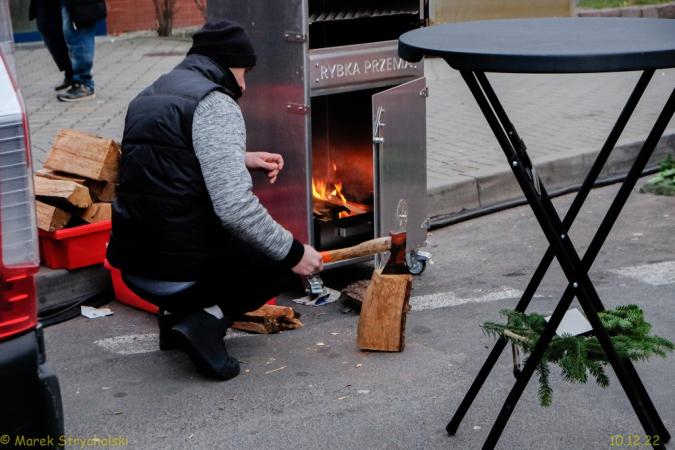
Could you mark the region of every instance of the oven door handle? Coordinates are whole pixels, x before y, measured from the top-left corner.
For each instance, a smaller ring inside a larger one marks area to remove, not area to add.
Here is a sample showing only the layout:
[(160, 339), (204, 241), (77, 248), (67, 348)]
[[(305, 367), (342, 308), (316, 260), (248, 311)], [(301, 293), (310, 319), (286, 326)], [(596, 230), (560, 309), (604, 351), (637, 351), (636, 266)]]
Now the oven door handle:
[(380, 136), (380, 129), (386, 125), (381, 122), (382, 115), (385, 111), (383, 107), (379, 106), (377, 113), (376, 118), (373, 125), (373, 136), (372, 140), (374, 144), (380, 144), (384, 143), (384, 138)]

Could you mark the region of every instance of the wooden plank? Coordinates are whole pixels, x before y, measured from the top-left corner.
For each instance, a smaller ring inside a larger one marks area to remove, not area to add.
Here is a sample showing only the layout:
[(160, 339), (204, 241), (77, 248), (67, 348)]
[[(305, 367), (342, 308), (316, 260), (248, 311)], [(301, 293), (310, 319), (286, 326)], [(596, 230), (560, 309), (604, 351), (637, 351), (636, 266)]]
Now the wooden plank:
[(71, 214), (56, 207), (40, 201), (36, 201), (37, 221), (37, 225), (39, 229), (49, 232), (53, 232), (61, 229), (65, 227), (71, 218)]
[(60, 204), (69, 203), (79, 208), (88, 208), (92, 203), (91, 197), (87, 188), (77, 183), (71, 181), (57, 180), (53, 180), (41, 177), (34, 176), (35, 194), (38, 199), (47, 203), (53, 203), (55, 202)]
[(374, 272), (362, 306), (357, 332), (357, 343), (362, 349), (384, 351), (403, 351), (405, 344), (405, 333), (406, 313), (410, 309), (409, 300), (413, 278), (410, 274), (400, 275), (382, 275), (380, 270)]
[(103, 180), (117, 182), (119, 178), (119, 161), (121, 157), (119, 144), (110, 139), (103, 138), (90, 134), (68, 129), (61, 129), (44, 164), (44, 168), (73, 174), (99, 181)]
[(75, 213), (78, 216), (88, 223), (95, 223), (104, 221), (111, 220), (111, 203), (106, 203), (101, 202), (97, 203), (93, 203), (87, 208), (79, 210)]

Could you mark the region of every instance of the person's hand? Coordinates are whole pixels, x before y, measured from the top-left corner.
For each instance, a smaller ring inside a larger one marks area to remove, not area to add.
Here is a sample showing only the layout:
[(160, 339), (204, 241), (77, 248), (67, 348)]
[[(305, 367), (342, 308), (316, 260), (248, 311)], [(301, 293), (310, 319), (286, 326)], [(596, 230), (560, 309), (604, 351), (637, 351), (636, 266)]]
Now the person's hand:
[(292, 268), (293, 272), (301, 276), (305, 276), (315, 274), (321, 272), (323, 269), (323, 259), (320, 253), (310, 246), (305, 244), (305, 252), (300, 262)]
[(274, 183), (279, 173), (282, 169), (284, 164), (282, 156), (280, 154), (276, 154), (265, 152), (245, 152), (245, 165), (249, 171), (261, 170), (266, 172), (271, 185)]

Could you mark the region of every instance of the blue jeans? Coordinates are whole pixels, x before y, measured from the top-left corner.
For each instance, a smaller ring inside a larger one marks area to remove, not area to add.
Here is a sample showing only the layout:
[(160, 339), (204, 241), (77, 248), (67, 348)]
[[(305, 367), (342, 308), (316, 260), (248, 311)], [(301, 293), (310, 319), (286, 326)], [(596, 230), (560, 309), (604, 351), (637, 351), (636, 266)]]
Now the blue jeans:
[(95, 31), (94, 26), (82, 28), (76, 28), (72, 21), (65, 5), (65, 0), (61, 0), (61, 9), (63, 24), (63, 33), (67, 45), (73, 73), (72, 78), (72, 83), (79, 83), (94, 89), (94, 83), (91, 71), (93, 66), (95, 43)]

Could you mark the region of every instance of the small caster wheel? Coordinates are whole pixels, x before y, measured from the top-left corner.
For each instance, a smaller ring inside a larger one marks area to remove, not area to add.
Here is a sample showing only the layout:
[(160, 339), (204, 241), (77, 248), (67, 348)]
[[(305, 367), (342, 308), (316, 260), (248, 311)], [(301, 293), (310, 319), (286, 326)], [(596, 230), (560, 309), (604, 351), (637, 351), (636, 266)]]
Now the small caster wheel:
[(409, 270), (412, 275), (419, 275), (424, 272), (424, 271), (426, 267), (426, 261), (422, 260), (418, 260), (413, 258), (412, 260), (412, 264), (409, 266)]
[(431, 254), (427, 252), (419, 250), (414, 250), (416, 251), (411, 252), (406, 255), (406, 261), (408, 266), (409, 272), (413, 275), (419, 275), (425, 270), (428, 260), (429, 264), (433, 264), (433, 262), (431, 259)]

